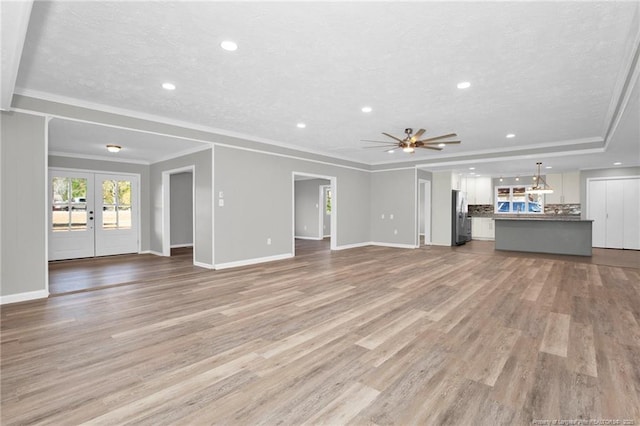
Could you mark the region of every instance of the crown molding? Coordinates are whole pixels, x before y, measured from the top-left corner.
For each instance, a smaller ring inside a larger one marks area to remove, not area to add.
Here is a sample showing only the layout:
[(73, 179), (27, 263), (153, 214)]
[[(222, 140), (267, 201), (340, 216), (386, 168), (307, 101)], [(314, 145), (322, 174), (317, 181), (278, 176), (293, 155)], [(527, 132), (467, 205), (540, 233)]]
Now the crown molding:
[(48, 154), (50, 156), (58, 156), (63, 157), (84, 159), (93, 160), (113, 162), (120, 163), (126, 163), (144, 165), (150, 165), (151, 163), (147, 161), (130, 159), (122, 158), (117, 158), (106, 156), (98, 155), (82, 154), (65, 152), (57, 151), (49, 151)]

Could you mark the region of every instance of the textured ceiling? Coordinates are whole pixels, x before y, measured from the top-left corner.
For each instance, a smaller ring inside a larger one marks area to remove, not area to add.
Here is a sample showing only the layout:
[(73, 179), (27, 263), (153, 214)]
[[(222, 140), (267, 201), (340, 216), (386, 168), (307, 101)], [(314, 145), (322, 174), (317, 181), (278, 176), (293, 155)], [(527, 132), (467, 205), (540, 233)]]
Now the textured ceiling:
[[(17, 81), (17, 92), (53, 98), (61, 97), (173, 119), (371, 164), (408, 160), (429, 162), (445, 157), (543, 145), (552, 146), (589, 139), (603, 141), (621, 83), (628, 72), (630, 48), (636, 34), (638, 2), (282, 2), (35, 2)], [(439, 153), (425, 150), (411, 157), (366, 148), (361, 139), (383, 140), (382, 131), (401, 136), (405, 127), (426, 128), (428, 137), (456, 131), (464, 143)], [(233, 53), (220, 49), (219, 43), (227, 38), (236, 41), (240, 48)], [(178, 87), (170, 93), (160, 87), (167, 80)], [(455, 87), (461, 81), (471, 81), (472, 87), (462, 91)], [(360, 111), (366, 104), (374, 109), (369, 115)], [(505, 139), (506, 133), (516, 133), (515, 139)], [(296, 128), (298, 122), (307, 123), (304, 129)]]

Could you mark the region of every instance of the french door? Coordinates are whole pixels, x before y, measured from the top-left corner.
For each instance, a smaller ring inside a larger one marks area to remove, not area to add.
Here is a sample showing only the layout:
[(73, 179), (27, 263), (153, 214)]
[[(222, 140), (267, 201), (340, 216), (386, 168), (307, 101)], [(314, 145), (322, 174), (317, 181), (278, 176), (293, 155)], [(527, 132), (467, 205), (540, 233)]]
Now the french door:
[(57, 260), (131, 253), (135, 253), (139, 251), (138, 236), (138, 176), (100, 173), (95, 173), (50, 169), (49, 178), (50, 209), (49, 220), (49, 260)]

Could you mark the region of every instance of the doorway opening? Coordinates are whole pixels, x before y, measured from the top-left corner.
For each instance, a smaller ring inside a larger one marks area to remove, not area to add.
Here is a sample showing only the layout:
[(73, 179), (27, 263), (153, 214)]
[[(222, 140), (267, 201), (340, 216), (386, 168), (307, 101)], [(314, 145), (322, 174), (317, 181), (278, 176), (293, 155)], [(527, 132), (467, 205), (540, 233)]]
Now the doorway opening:
[(162, 255), (168, 257), (174, 256), (189, 257), (194, 261), (196, 257), (195, 230), (195, 165), (183, 167), (162, 172)]
[(296, 256), (305, 253), (334, 250), (336, 246), (337, 205), (336, 200), (336, 178), (331, 176), (324, 176), (297, 172), (293, 172), (292, 183), (292, 205), (293, 209), (292, 216), (293, 220), (292, 233), (293, 237), (292, 244), (292, 254)]
[(418, 184), (418, 246), (420, 247), (432, 244), (431, 217), (431, 183), (429, 180), (419, 179)]

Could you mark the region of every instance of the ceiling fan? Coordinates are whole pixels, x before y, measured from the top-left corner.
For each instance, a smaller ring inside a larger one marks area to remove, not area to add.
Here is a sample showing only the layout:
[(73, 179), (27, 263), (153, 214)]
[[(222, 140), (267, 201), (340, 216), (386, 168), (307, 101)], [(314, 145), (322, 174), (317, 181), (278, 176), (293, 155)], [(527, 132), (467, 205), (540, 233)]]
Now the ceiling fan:
[(365, 148), (385, 148), (385, 151), (392, 152), (393, 149), (398, 148), (408, 153), (414, 153), (416, 148), (421, 148), (441, 151), (444, 146), (448, 144), (460, 144), (461, 140), (443, 141), (445, 139), (458, 136), (453, 133), (419, 140), (426, 131), (425, 129), (420, 129), (414, 134), (412, 128), (405, 128), (405, 139), (401, 139), (388, 133), (382, 132), (382, 134), (394, 140), (396, 142), (386, 141), (362, 140), (365, 142), (370, 142), (384, 144)]

